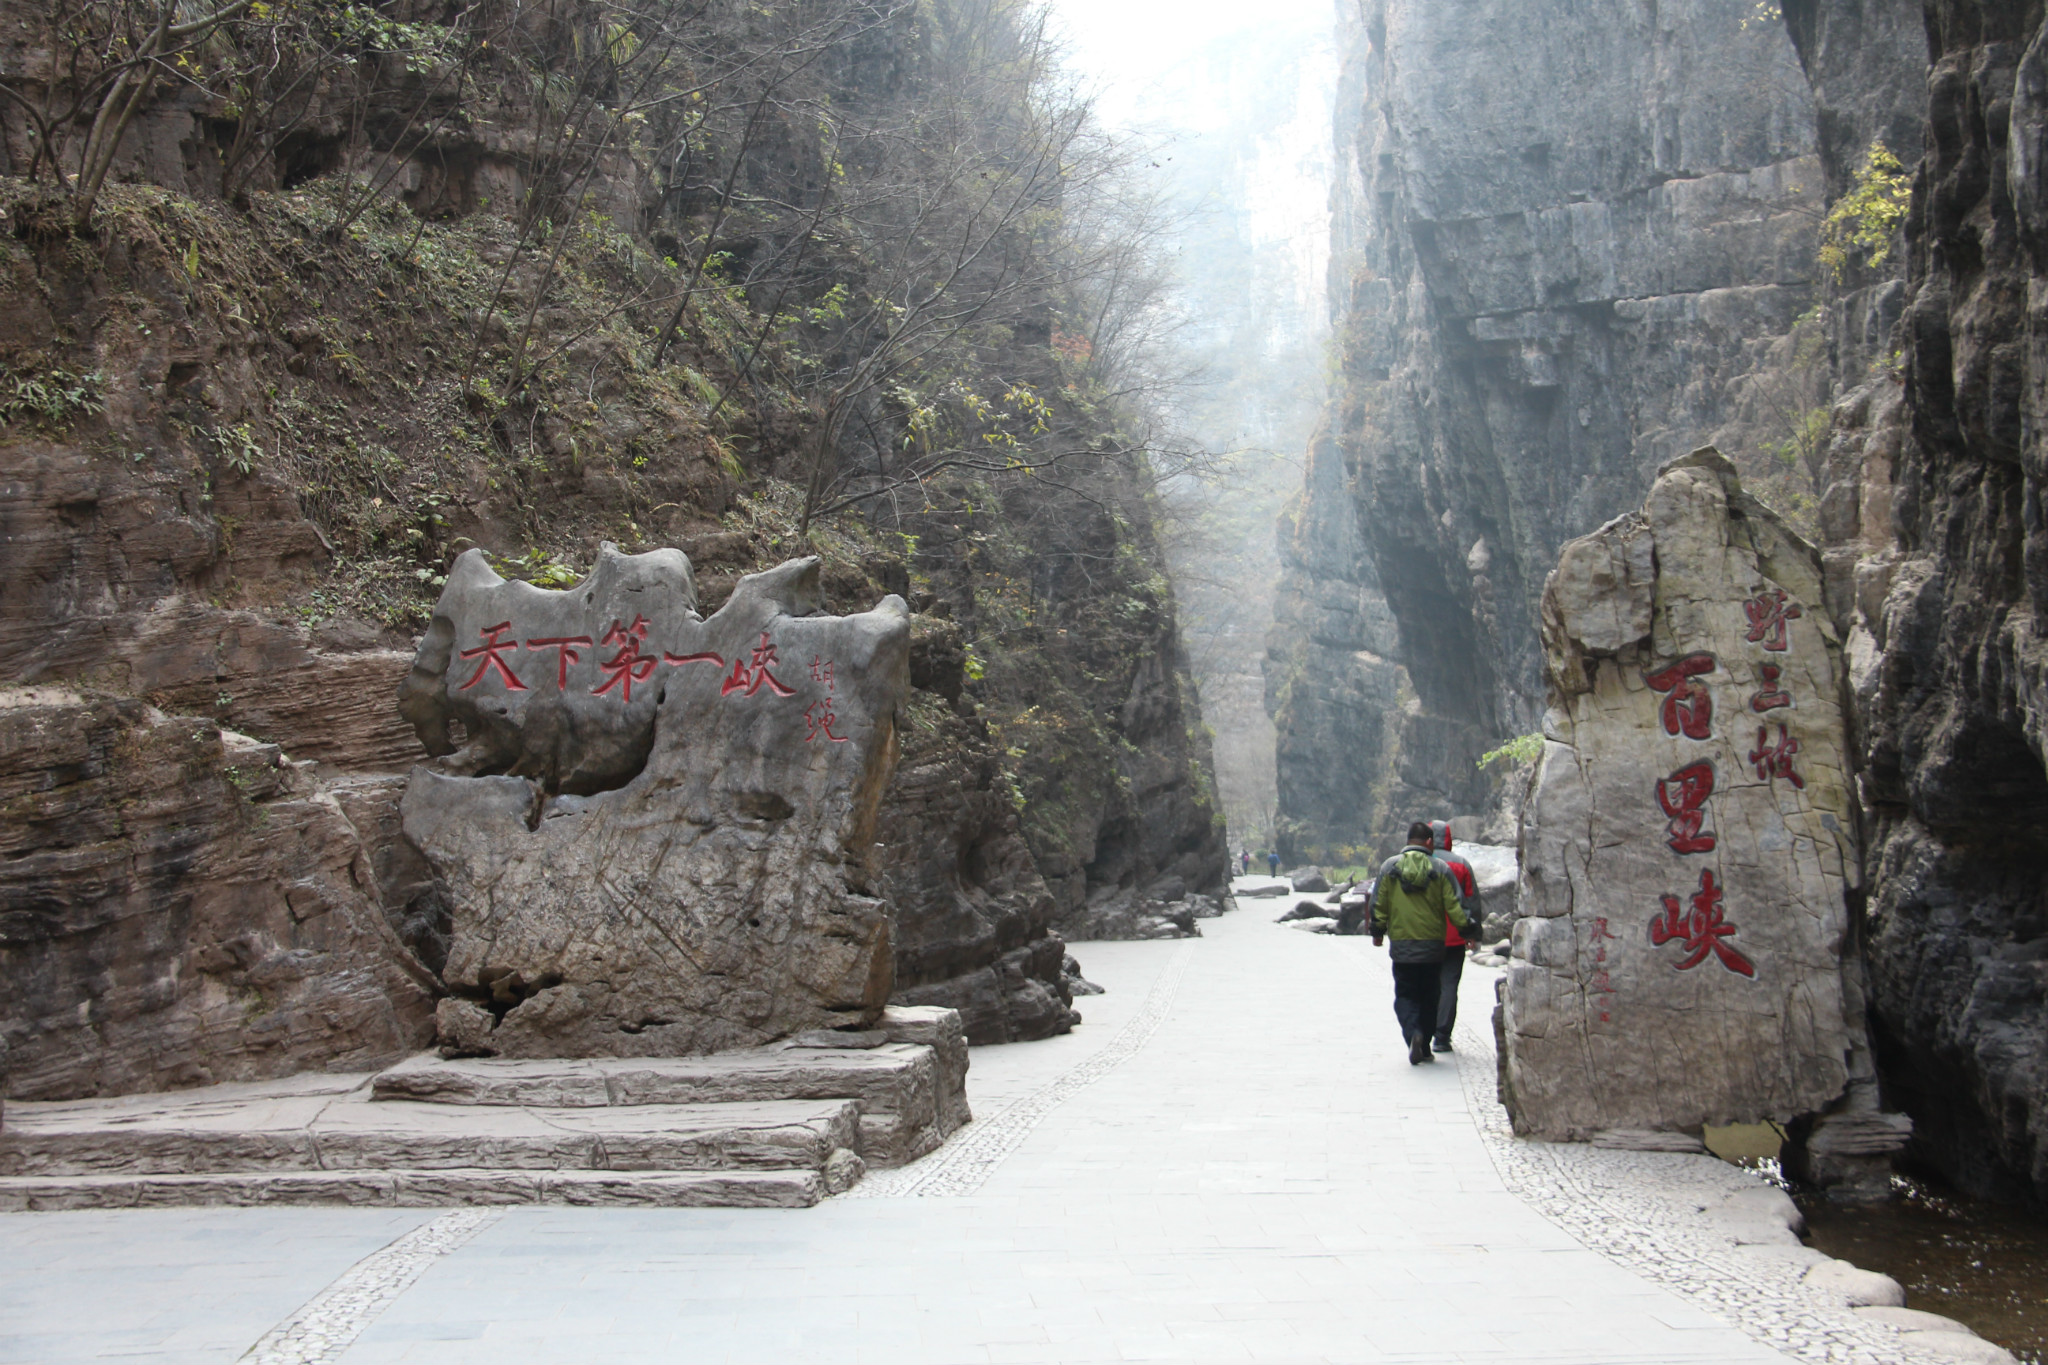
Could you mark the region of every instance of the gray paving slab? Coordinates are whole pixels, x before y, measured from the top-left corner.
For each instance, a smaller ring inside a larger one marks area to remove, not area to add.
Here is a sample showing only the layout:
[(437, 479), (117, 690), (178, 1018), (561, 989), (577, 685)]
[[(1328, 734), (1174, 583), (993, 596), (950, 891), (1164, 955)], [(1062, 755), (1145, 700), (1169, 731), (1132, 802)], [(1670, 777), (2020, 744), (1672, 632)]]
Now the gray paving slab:
[(12, 1365), (50, 1365), (108, 1359), (166, 1362), (234, 1361), (263, 1334), (363, 1258), (435, 1216), (435, 1210), (275, 1209), (170, 1209), (0, 1214), (0, 1360)]
[[(979, 1121), (992, 1124), (1107, 1047), (1142, 1014), (1157, 982), (1185, 954), (1184, 975), (1144, 1045), (1043, 1114), (969, 1195), (835, 1200), (805, 1213), (718, 1214), (517, 1210), (424, 1275), (345, 1356), (348, 1365), (411, 1359), (446, 1301), (494, 1321), (485, 1338), (436, 1342), (437, 1362), (496, 1361), (506, 1340), (546, 1341), (549, 1360), (630, 1360), (623, 1318), (608, 1333), (559, 1330), (591, 1303), (638, 1305), (634, 1321), (679, 1327), (667, 1359), (760, 1363), (792, 1358), (909, 1361), (1358, 1361), (1759, 1362), (1783, 1358), (1584, 1246), (1503, 1189), (1453, 1067), (1410, 1068), (1397, 1044), (1384, 963), (1245, 914), (1205, 924), (1201, 942), (1076, 945), (1087, 972), (1112, 992), (1081, 1001), (1089, 1022), (1067, 1040), (976, 1050), (969, 1086)], [(1539, 1290), (1535, 1302), (1499, 1298), (1515, 1288)]]
[[(978, 1120), (944, 1149), (864, 1191), (808, 1210), (511, 1208), (425, 1268), (335, 1358), (352, 1365), (384, 1362), (719, 1365), (1005, 1362), (1555, 1362), (1573, 1365), (1741, 1365), (1786, 1359), (1667, 1287), (1588, 1247), (1504, 1183), (1454, 1066), (1408, 1067), (1395, 1035), (1385, 961), (1362, 945), (1281, 929), (1253, 901), (1191, 942), (1075, 945), (1087, 973), (1111, 992), (1081, 1000), (1088, 1022), (1067, 1039), (975, 1050), (968, 1088)], [(435, 1217), (433, 1211), (196, 1209), (0, 1217), (0, 1361), (235, 1359), (367, 1253)], [(1480, 1019), (1490, 1010), (1491, 975), (1468, 972), (1466, 1011)], [(889, 1193), (950, 1162), (958, 1167), (920, 1193)], [(979, 1128), (985, 1161), (959, 1163)]]

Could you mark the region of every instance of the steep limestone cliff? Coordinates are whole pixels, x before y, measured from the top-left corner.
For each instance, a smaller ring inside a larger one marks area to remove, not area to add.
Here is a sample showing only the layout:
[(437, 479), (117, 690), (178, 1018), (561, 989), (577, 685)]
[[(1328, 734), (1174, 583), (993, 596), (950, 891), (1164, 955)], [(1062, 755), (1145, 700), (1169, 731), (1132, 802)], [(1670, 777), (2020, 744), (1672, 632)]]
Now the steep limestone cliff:
[(1889, 395), (1854, 388), (1837, 408), (1831, 501), (1842, 510), (1828, 535), (1848, 578), (1837, 608), (1849, 617), (1863, 749), (1870, 897), (1864, 928), (1874, 1029), (1889, 1101), (1915, 1117), (1915, 1154), (1969, 1190), (2048, 1203), (2048, 916), (2040, 879), (2041, 850), (2048, 841), (2048, 653), (2039, 624), (2048, 612), (2048, 537), (2041, 512), (2048, 457), (2044, 452), (2043, 282), (2048, 270), (2048, 53), (2041, 5), (1934, 0), (1924, 7), (1930, 60), (1924, 95), (1926, 139), (1904, 235), (1907, 252), (1898, 372)]
[[(1316, 466), (1289, 534), (1290, 576), (1274, 653), (1284, 799), (1302, 844), (1349, 842), (1429, 806), (1475, 804), (1469, 753), (1533, 724), (1531, 599), (1560, 544), (1637, 500), (1647, 471), (1678, 442), (1715, 441), (1743, 467), (1744, 481), (1821, 544), (1825, 606), (1844, 642), (1865, 891), (1849, 891), (1850, 991), (1865, 992), (1885, 1104), (1914, 1117), (1913, 1157), (1971, 1190), (2038, 1201), (2048, 1198), (2047, 906), (2039, 887), (2039, 850), (2048, 831), (2048, 657), (2035, 626), (2048, 601), (2042, 489), (2041, 279), (2048, 261), (2048, 53), (2041, 5), (1980, 0), (1787, 0), (1781, 28), (1758, 6), (1705, 3), (1518, 7), (1476, 20), (1475, 6), (1369, 5), (1357, 25), (1339, 145), (1352, 150), (1335, 225), (1344, 263), (1331, 282), (1346, 337), (1331, 440), (1342, 457)], [(1866, 151), (1879, 141), (1915, 170), (1911, 213), (1888, 258), (1854, 253), (1829, 277), (1811, 255), (1821, 217), (1853, 189)], [(1362, 701), (1356, 679), (1373, 602), (1383, 599), (1412, 696)], [(1309, 760), (1347, 775), (1318, 786)], [(1344, 800), (1377, 792), (1359, 816)], [(1350, 713), (1384, 712), (1383, 729)]]
[[(1313, 473), (1286, 581), (1269, 675), (1280, 727), (1282, 818), (1301, 854), (1385, 838), (1412, 817), (1473, 811), (1492, 794), (1474, 760), (1507, 737), (1533, 730), (1542, 706), (1535, 601), (1560, 545), (1639, 501), (1657, 465), (1708, 439), (1750, 471), (1814, 401), (1781, 362), (1814, 295), (1813, 226), (1823, 199), (1812, 101), (1784, 29), (1739, 0), (1445, 5), (1379, 0), (1346, 21), (1350, 45), (1341, 95), (1331, 296), (1341, 342), (1330, 420), (1331, 460)], [(1396, 638), (1347, 626), (1336, 649), (1308, 643), (1298, 624), (1336, 589), (1316, 564), (1358, 561), (1346, 540), (1356, 536), (1370, 570), (1349, 569), (1361, 624), (1384, 610)], [(1412, 692), (1379, 732), (1342, 723), (1355, 695), (1384, 696), (1389, 675), (1359, 650), (1400, 665)], [(1336, 786), (1299, 772), (1306, 761), (1329, 765), (1340, 733), (1363, 780)], [(1351, 502), (1350, 519), (1322, 502)]]

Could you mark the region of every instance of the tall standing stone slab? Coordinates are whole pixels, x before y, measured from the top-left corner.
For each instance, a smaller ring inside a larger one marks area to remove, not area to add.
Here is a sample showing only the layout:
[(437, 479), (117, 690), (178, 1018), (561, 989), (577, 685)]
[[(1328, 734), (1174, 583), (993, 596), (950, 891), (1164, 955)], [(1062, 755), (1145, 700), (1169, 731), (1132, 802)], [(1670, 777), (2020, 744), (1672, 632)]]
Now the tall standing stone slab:
[(687, 559), (675, 550), (628, 556), (607, 545), (588, 581), (561, 593), (501, 579), (475, 550), (458, 559), (400, 701), (438, 762), (414, 770), (403, 804), (403, 829), (445, 882), (454, 909), (441, 1036), (451, 1050), (512, 1056), (685, 1055), (760, 1044), (807, 1029), (873, 1024), (886, 1005), (893, 977), (886, 906), (866, 890), (863, 858), (896, 752), (895, 714), (907, 691), (908, 611), (893, 595), (865, 615), (818, 615), (818, 561), (804, 558), (742, 580), (715, 616), (699, 618)]
[(1841, 647), (1822, 609), (1818, 555), (1742, 489), (1731, 464), (1710, 447), (1674, 461), (1660, 473), (1643, 507), (1566, 546), (1542, 596), (1542, 633), (1550, 691), (1544, 754), (1524, 817), (1521, 897), (1503, 998), (1504, 1090), (1518, 1132), (1578, 1139), (1606, 1129), (1669, 1130), (1817, 1113), (1844, 1094), (1862, 1027), (1844, 983), (1845, 894), (1858, 874), (1845, 768)]

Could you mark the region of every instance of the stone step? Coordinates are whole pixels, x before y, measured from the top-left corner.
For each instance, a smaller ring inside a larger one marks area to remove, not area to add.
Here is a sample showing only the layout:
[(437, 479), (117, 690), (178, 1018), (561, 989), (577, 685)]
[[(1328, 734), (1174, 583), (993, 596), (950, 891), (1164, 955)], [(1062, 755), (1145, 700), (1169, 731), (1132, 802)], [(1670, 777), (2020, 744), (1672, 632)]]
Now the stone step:
[(861, 1148), (861, 1107), (854, 1099), (772, 1100), (722, 1104), (652, 1104), (621, 1107), (457, 1106), (401, 1101), (371, 1102), (366, 1083), (345, 1092), (277, 1085), (268, 1094), (185, 1092), (104, 1100), (10, 1104), (0, 1134), (0, 1177), (34, 1177), (454, 1169), (632, 1171), (821, 1170), (836, 1150)]
[(701, 1172), (541, 1171), (455, 1168), (232, 1172), (195, 1174), (31, 1176), (0, 1177), (0, 1212), (211, 1205), (329, 1205), (428, 1207), (500, 1204), (629, 1205), (664, 1207), (810, 1207), (828, 1194), (826, 1174), (816, 1170)]
[(955, 1076), (944, 1049), (920, 1043), (893, 1042), (867, 1048), (787, 1047), (679, 1058), (505, 1059), (446, 1059), (424, 1053), (375, 1076), (371, 1092), (378, 1102), (404, 1101), (453, 1106), (549, 1106), (567, 1109), (745, 1102), (769, 1098), (857, 1100), (861, 1105), (862, 1155), (872, 1167), (894, 1167), (930, 1152), (969, 1117), (964, 1095), (964, 1057)]

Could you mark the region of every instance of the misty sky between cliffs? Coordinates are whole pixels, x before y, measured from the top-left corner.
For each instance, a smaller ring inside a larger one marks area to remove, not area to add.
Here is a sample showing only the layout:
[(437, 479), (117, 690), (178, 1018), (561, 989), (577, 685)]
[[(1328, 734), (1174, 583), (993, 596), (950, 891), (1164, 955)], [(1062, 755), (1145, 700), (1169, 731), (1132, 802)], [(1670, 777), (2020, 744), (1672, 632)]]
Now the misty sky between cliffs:
[(1048, 7), (1071, 74), (1094, 102), (1103, 126), (1157, 149), (1144, 163), (1180, 216), (1173, 243), (1176, 360), (1191, 376), (1167, 402), (1173, 437), (1228, 456), (1212, 479), (1169, 486), (1164, 530), (1188, 653), (1214, 743), (1217, 786), (1233, 843), (1262, 849), (1272, 837), (1276, 785), (1274, 729), (1265, 709), (1262, 664), (1279, 571), (1274, 526), (1284, 502), (1302, 487), (1302, 451), (1323, 403), (1328, 312), (1325, 289), (1330, 237), (1331, 123), (1337, 68), (1328, 0), (1279, 0), (1251, 9), (1214, 0), (1052, 0)]

